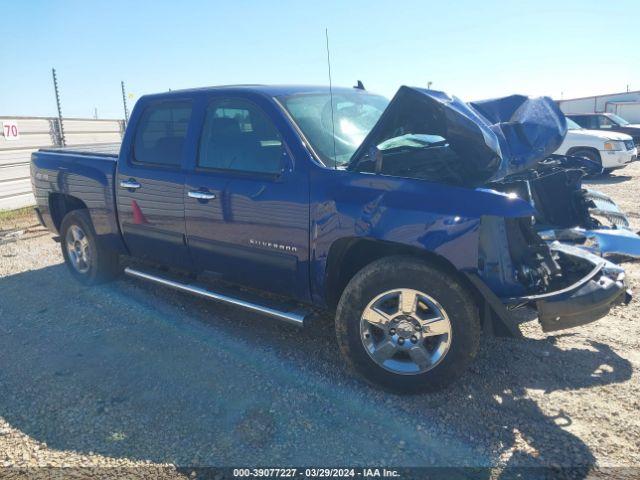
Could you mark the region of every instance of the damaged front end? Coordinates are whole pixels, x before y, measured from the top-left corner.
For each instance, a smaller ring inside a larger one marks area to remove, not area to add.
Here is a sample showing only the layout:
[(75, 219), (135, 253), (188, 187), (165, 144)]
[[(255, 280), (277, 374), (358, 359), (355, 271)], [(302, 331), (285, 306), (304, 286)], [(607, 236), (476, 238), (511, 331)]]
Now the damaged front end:
[(508, 177), (490, 185), (494, 189), (515, 194), (530, 203), (535, 209), (534, 227), (542, 239), (548, 242), (557, 241), (582, 248), (592, 253), (605, 257), (614, 257), (640, 258), (640, 236), (631, 230), (628, 219), (611, 198), (600, 192), (582, 188), (582, 178), (590, 171), (583, 165), (584, 160), (571, 157), (552, 156), (538, 163), (537, 168)]
[[(613, 244), (614, 240), (629, 237), (619, 233), (623, 225), (603, 228), (598, 213), (621, 224), (626, 220), (604, 204), (611, 200), (599, 194), (581, 189), (581, 179), (589, 167), (583, 159), (551, 156), (566, 135), (566, 120), (554, 102), (547, 98), (531, 99), (517, 95), (500, 99), (467, 104), (444, 93), (406, 87), (402, 87), (352, 157), (348, 166), (350, 170), (421, 179), (426, 181), (478, 189), (489, 189), (520, 198), (530, 203), (535, 212), (532, 216), (513, 218), (483, 215), (480, 222), (477, 272), (466, 273), (485, 298), (485, 315), (491, 314), (513, 333), (517, 330), (508, 316), (508, 311), (527, 306), (535, 308), (544, 331), (550, 332), (588, 323), (604, 316), (614, 304), (629, 302), (631, 295), (627, 288), (623, 269), (585, 249), (596, 238), (600, 246)], [(570, 246), (564, 243), (569, 231), (575, 237)], [(586, 239), (580, 246), (580, 234)]]
[(508, 176), (487, 185), (493, 189), (516, 196), (528, 202), (534, 208), (535, 216), (516, 219), (484, 217), (481, 222), (479, 271), (482, 277), (500, 297), (500, 302), (510, 309), (526, 306), (536, 308), (542, 329), (546, 332), (556, 331), (588, 323), (605, 316), (613, 305), (631, 301), (631, 293), (626, 284), (624, 269), (601, 257), (614, 253), (627, 256), (640, 255), (640, 237), (628, 229), (630, 223), (610, 198), (598, 192), (583, 189), (581, 181), (586, 171), (581, 159), (553, 156), (539, 162), (536, 168)]
[(640, 235), (631, 230), (628, 219), (611, 198), (600, 192), (581, 188), (576, 194), (582, 209), (587, 212), (586, 222), (577, 224), (572, 228), (561, 228), (555, 227), (548, 229), (540, 228), (540, 234), (546, 241), (557, 241), (578, 246), (603, 257), (623, 258), (640, 258)]
[[(534, 230), (531, 218), (506, 219), (486, 216), (481, 219), (478, 275), (496, 296), (500, 305), (504, 305), (508, 311), (524, 307), (532, 307), (537, 310), (539, 322), (545, 332), (561, 330), (592, 322), (607, 314), (613, 305), (630, 302), (631, 294), (626, 285), (624, 270), (611, 262), (578, 248), (556, 242), (549, 244), (541, 239)], [(502, 322), (511, 321), (503, 316)]]

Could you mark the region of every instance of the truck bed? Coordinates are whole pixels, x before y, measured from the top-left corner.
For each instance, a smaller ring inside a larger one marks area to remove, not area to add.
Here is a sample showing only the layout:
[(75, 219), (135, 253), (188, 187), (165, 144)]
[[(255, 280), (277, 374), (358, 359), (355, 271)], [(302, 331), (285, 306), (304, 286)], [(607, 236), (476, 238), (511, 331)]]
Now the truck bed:
[(41, 152), (68, 153), (76, 155), (107, 157), (117, 158), (119, 154), (121, 143), (109, 143), (107, 144), (93, 144), (72, 146), (40, 149)]
[(63, 215), (59, 212), (64, 212), (68, 202), (74, 202), (75, 205), (88, 210), (97, 234), (104, 242), (110, 244), (116, 250), (123, 248), (117, 220), (115, 200), (115, 175), (120, 143), (71, 146), (71, 147), (42, 149), (32, 154), (31, 165), (31, 174), (33, 191), (36, 199), (37, 209), (41, 216), (43, 224), (52, 231), (58, 232)]

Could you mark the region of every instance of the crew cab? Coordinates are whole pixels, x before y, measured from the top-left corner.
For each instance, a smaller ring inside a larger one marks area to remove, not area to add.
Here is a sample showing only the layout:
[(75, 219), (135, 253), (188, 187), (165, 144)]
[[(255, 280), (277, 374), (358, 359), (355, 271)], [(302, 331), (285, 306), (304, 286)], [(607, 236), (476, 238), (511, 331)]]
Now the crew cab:
[(617, 132), (626, 134), (632, 137), (636, 145), (640, 145), (640, 124), (633, 124), (618, 115), (612, 113), (602, 112), (600, 113), (574, 113), (566, 114), (566, 116), (574, 121), (582, 127), (591, 130), (599, 130)]
[(585, 129), (568, 116), (567, 121), (568, 130), (563, 142), (555, 153), (563, 155), (572, 155), (586, 158), (598, 164), (607, 172), (624, 167), (637, 159), (638, 150), (631, 136), (614, 131), (602, 131)]
[(392, 101), (361, 89), (291, 86), (229, 86), (168, 92), (144, 96), (136, 103), (120, 147), (43, 149), (33, 154), (31, 168), (37, 211), (43, 224), (59, 236), (65, 261), (75, 278), (88, 285), (113, 279), (122, 271), (134, 277), (263, 314), (301, 327), (321, 311), (333, 312), (338, 343), (346, 361), (368, 381), (395, 391), (429, 391), (443, 387), (461, 374), (477, 352), (482, 330), (502, 335), (520, 335), (511, 311), (520, 308), (534, 308), (545, 332), (582, 325), (606, 315), (611, 306), (629, 300), (623, 269), (576, 246), (541, 239), (536, 230), (540, 225), (578, 226), (590, 215), (580, 195), (580, 170), (547, 158), (561, 144), (566, 132), (565, 118), (550, 99), (516, 96), (468, 104), (440, 92), (402, 86)]

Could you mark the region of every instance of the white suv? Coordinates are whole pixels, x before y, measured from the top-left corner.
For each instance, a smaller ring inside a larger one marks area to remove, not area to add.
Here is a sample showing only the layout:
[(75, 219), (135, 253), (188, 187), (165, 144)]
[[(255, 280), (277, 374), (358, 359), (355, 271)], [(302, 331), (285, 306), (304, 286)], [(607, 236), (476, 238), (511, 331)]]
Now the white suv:
[(555, 153), (563, 155), (571, 155), (583, 157), (602, 165), (606, 171), (624, 167), (629, 163), (636, 160), (638, 151), (631, 136), (621, 133), (608, 131), (588, 130), (583, 128), (571, 119), (567, 118), (568, 132), (561, 146)]

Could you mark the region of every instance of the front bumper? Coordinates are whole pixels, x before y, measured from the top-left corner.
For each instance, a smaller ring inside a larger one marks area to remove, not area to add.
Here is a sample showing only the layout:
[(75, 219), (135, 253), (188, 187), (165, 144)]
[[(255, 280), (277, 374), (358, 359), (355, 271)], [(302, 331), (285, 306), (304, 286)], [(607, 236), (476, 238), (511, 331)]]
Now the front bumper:
[(606, 315), (613, 305), (627, 303), (631, 300), (631, 293), (627, 288), (623, 272), (614, 279), (603, 273), (575, 290), (564, 294), (538, 300), (536, 304), (540, 324), (545, 332), (561, 330), (593, 322)]
[(625, 166), (629, 163), (636, 160), (638, 152), (636, 147), (630, 150), (610, 151), (600, 151), (600, 155), (602, 163), (602, 167), (606, 169), (610, 169), (621, 168)]
[(549, 248), (566, 256), (577, 257), (581, 260), (589, 262), (593, 267), (588, 274), (573, 284), (560, 290), (526, 297), (518, 299), (521, 305), (523, 300), (527, 300), (529, 304), (534, 304), (538, 312), (538, 319), (544, 332), (556, 331), (590, 323), (606, 315), (613, 306), (622, 303), (626, 304), (631, 300), (632, 295), (626, 284), (624, 269), (602, 258), (578, 248), (554, 242)]
[(549, 247), (568, 256), (573, 256), (590, 263), (593, 267), (589, 273), (571, 285), (556, 291), (521, 297), (505, 298), (498, 298), (477, 274), (466, 273), (469, 279), (484, 299), (485, 310), (489, 309), (494, 315), (485, 316), (485, 320), (490, 320), (491, 328), (494, 332), (501, 331), (503, 335), (515, 337), (521, 336), (517, 323), (512, 314), (513, 310), (527, 306), (534, 307), (538, 312), (538, 319), (544, 332), (557, 331), (590, 323), (606, 315), (613, 306), (621, 303), (628, 304), (633, 296), (626, 283), (624, 269), (602, 258), (576, 247), (554, 242)]

